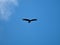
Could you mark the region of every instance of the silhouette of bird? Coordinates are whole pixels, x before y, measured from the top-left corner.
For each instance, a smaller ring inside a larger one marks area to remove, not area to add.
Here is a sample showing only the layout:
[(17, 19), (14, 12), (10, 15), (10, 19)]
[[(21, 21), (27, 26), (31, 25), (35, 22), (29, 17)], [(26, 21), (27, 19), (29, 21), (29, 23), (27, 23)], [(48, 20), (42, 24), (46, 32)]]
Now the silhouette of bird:
[(37, 19), (30, 19), (32, 20), (28, 19), (23, 19), (23, 21), (28, 21), (28, 23), (31, 23), (31, 21), (37, 21)]
[(31, 23), (31, 21), (37, 21), (37, 19), (30, 19), (32, 20), (28, 19), (23, 19), (24, 21), (28, 21), (28, 23)]

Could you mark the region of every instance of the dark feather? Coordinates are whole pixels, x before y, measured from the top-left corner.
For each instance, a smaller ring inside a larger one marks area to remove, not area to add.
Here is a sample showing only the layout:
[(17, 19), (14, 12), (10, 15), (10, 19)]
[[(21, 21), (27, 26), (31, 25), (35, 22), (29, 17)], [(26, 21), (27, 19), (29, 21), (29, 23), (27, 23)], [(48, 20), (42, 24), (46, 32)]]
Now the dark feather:
[(29, 21), (29, 19), (22, 19), (25, 21)]
[(37, 21), (37, 19), (33, 19), (30, 21)]

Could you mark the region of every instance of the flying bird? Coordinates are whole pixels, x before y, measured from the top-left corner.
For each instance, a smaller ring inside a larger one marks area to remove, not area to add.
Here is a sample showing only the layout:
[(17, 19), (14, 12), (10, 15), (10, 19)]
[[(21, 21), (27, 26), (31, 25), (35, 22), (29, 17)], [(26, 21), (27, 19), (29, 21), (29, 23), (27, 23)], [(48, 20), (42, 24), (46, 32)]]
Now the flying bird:
[(37, 19), (30, 19), (32, 20), (28, 19), (23, 19), (23, 21), (28, 21), (28, 23), (31, 23), (31, 21), (37, 21)]

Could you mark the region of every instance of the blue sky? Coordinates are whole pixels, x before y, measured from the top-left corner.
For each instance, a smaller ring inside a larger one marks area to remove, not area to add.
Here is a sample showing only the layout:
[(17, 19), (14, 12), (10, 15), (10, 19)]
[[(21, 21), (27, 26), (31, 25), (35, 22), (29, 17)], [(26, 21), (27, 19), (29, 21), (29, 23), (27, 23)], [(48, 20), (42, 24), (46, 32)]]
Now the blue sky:
[[(7, 21), (2, 19), (0, 21), (0, 45), (60, 45), (60, 17), (59, 19), (60, 15), (60, 1), (58, 0), (22, 0), (18, 1), (18, 6), (14, 7), (16, 6), (11, 5), (11, 6), (12, 7), (7, 9), (12, 10), (12, 14), (11, 15)], [(22, 21), (22, 18), (27, 18), (31, 19), (34, 18), (39, 19), (35, 22), (33, 22), (29, 24), (29, 23)]]

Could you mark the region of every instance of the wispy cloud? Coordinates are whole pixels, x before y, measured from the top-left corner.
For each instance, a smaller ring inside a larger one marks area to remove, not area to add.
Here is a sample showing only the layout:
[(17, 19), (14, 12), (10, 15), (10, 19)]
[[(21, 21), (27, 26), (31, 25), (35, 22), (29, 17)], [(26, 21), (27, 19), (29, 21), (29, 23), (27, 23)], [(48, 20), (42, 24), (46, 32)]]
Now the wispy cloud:
[(0, 0), (0, 20), (8, 20), (12, 14), (12, 10), (15, 8), (12, 7), (17, 6), (18, 6), (18, 0)]

